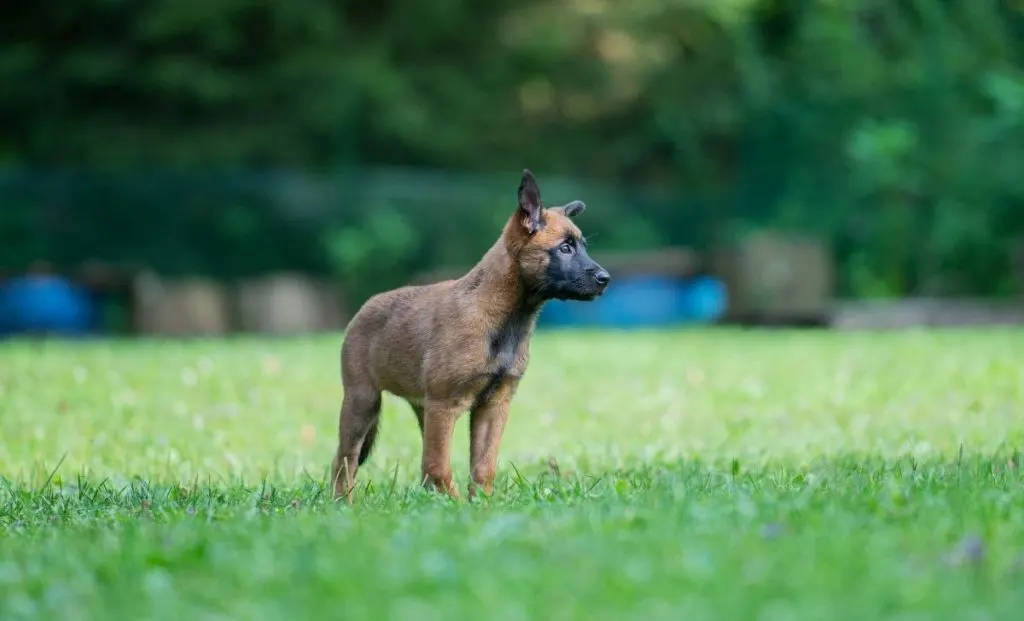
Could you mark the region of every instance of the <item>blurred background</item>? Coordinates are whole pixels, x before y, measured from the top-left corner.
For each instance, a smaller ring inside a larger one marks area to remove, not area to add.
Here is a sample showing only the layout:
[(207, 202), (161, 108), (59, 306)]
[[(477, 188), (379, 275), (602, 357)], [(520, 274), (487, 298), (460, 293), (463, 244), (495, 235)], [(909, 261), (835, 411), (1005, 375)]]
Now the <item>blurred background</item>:
[(513, 209), (521, 169), (533, 169), (548, 205), (581, 198), (589, 208), (579, 220), (595, 255), (616, 277), (608, 295), (593, 304), (555, 303), (545, 309), (541, 325), (627, 327), (716, 322), (853, 326), (1024, 322), (1024, 86), (1024, 0), (431, 0), (51, 0), (7, 6), (0, 30), (0, 332), (187, 335), (237, 332), (298, 333), (340, 329), (367, 296), (386, 288), (461, 274), (490, 246)]

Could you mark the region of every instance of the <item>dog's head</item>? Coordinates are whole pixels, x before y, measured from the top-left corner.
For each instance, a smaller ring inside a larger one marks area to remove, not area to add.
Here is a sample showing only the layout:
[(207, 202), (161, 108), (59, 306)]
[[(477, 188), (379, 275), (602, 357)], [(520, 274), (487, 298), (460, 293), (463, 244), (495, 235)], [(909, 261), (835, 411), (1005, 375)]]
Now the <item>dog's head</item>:
[(574, 201), (562, 206), (545, 208), (541, 201), (540, 190), (532, 173), (525, 169), (518, 190), (518, 207), (507, 231), (510, 241), (509, 248), (515, 258), (520, 277), (529, 290), (542, 299), (578, 300), (585, 301), (593, 300), (603, 293), (611, 279), (610, 274), (588, 255), (586, 239), (571, 219), (583, 213), (586, 207), (582, 201)]

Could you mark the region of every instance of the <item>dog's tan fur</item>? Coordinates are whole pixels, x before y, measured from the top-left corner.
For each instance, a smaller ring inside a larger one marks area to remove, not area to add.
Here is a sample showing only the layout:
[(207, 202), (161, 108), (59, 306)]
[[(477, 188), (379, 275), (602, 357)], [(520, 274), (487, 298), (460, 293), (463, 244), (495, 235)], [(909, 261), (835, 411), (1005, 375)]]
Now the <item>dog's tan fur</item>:
[(513, 397), (529, 361), (529, 342), (543, 300), (531, 286), (548, 269), (550, 251), (568, 238), (583, 239), (579, 229), (568, 216), (584, 211), (578, 200), (563, 207), (543, 209), (533, 176), (526, 170), (519, 189), (519, 207), (506, 224), (500, 237), (469, 272), (460, 278), (423, 286), (408, 286), (378, 294), (367, 301), (350, 322), (340, 354), (344, 394), (339, 420), (339, 446), (331, 468), (336, 497), (344, 496), (351, 504), (356, 472), (368, 456), (377, 435), (382, 390), (403, 398), (412, 406), (420, 426), (423, 443), (421, 468), (423, 484), (458, 498), (449, 461), (454, 424), (463, 411), (470, 410), (470, 498), (480, 489), (490, 495), (496, 474), (499, 446)]

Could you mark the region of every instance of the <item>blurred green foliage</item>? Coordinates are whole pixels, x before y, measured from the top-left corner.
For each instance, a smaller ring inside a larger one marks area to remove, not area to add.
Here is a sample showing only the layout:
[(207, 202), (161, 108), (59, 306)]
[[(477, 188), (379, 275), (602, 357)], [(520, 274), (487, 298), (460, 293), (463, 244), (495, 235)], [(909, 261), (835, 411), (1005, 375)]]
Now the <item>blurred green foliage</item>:
[(1008, 0), (727, 0), (438, 0), (307, 0), (273, 3), (262, 0), (57, 0), (8, 6), (0, 23), (0, 195), (0, 266), (17, 267), (39, 257), (66, 264), (90, 258), (136, 260), (165, 272), (237, 276), (280, 268), (338, 274), (358, 296), (407, 279), (414, 270), (469, 262), (490, 244), (513, 204), (518, 171), (533, 168), (550, 203), (581, 198), (591, 206), (584, 219), (597, 251), (677, 244), (706, 248), (743, 229), (767, 225), (818, 233), (834, 247), (843, 295), (1006, 294), (1013, 290), (1012, 248), (1024, 235), (1024, 3)]

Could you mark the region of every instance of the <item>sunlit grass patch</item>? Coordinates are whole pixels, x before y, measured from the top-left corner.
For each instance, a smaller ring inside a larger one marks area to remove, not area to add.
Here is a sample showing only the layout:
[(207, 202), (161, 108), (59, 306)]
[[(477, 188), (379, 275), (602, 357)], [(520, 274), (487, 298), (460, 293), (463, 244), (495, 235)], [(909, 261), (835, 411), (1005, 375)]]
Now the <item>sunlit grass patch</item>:
[[(0, 351), (0, 618), (192, 618), (555, 619), (1015, 618), (1024, 602), (1024, 498), (1018, 450), (1024, 438), (1019, 406), (1024, 396), (1024, 335), (1013, 330), (871, 334), (715, 331), (667, 333), (548, 333), (535, 338), (530, 369), (514, 403), (494, 495), (477, 504), (454, 503), (417, 487), (419, 447), (416, 425), (404, 402), (386, 397), (379, 448), (362, 472), (355, 507), (332, 503), (326, 482), (341, 395), (338, 367), (339, 337), (178, 342), (6, 343)], [(457, 429), (454, 464), (461, 488), (466, 484), (468, 435), (464, 419)]]

